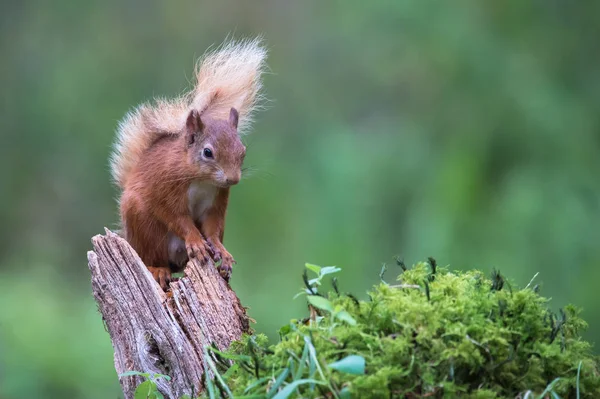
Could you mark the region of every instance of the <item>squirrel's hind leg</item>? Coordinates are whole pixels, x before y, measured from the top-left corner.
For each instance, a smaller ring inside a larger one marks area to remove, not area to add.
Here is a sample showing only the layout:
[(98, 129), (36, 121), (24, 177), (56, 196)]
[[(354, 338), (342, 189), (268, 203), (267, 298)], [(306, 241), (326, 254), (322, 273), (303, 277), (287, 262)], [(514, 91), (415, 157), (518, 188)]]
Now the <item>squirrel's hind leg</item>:
[(183, 271), (189, 260), (185, 243), (182, 239), (170, 232), (169, 231), (168, 238), (168, 253), (169, 263), (170, 267), (173, 272), (179, 272)]
[(164, 291), (167, 291), (172, 278), (171, 273), (170, 267), (159, 267), (147, 266), (147, 268), (150, 272), (154, 278), (159, 284)]
[(164, 291), (167, 291), (171, 278), (171, 270), (169, 266), (168, 251), (167, 242), (165, 242), (168, 232), (165, 226), (152, 218), (152, 216), (144, 213), (134, 206), (135, 202), (132, 201), (122, 202), (122, 219), (124, 223), (126, 235), (126, 239), (133, 248), (138, 254), (154, 278)]

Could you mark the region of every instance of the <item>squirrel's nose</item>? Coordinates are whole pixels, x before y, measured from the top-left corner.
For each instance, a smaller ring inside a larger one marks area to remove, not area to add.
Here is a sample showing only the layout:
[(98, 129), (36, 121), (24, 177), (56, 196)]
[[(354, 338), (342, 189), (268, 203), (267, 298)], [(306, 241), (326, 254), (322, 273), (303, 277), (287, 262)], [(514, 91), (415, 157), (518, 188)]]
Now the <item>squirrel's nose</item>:
[(239, 175), (234, 177), (227, 177), (226, 181), (227, 185), (234, 185), (238, 183), (239, 183), (240, 179)]

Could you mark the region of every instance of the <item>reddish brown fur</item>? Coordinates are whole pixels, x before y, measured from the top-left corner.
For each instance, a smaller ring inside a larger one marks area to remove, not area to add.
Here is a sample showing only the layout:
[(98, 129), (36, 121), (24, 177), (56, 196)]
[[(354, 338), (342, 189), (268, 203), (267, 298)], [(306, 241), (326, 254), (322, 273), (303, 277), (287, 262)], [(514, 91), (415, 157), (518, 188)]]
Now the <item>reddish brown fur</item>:
[[(168, 249), (168, 232), (172, 233), (184, 240), (188, 255), (208, 259), (209, 248), (215, 261), (222, 260), (220, 268), (225, 277), (229, 277), (233, 258), (223, 246), (224, 227), (230, 187), (240, 181), (242, 164), (246, 151), (237, 132), (237, 112), (232, 108), (229, 121), (201, 118), (195, 110), (190, 111), (183, 134), (162, 136), (145, 151), (135, 167), (127, 177), (120, 203), (122, 221), (128, 241), (164, 288), (170, 277)], [(188, 205), (188, 189), (194, 181), (206, 182), (217, 188), (215, 199), (203, 214), (202, 220), (195, 220)], [(213, 150), (214, 159), (203, 157), (203, 151), (207, 146)]]

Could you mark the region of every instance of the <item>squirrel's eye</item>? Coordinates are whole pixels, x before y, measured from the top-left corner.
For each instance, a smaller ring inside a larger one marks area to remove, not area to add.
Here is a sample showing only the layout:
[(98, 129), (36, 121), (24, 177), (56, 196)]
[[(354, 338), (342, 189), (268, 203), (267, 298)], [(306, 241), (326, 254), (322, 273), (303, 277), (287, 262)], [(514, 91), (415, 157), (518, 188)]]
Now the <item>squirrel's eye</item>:
[(213, 158), (213, 153), (211, 149), (209, 148), (205, 148), (204, 147), (203, 152), (204, 157), (209, 158)]

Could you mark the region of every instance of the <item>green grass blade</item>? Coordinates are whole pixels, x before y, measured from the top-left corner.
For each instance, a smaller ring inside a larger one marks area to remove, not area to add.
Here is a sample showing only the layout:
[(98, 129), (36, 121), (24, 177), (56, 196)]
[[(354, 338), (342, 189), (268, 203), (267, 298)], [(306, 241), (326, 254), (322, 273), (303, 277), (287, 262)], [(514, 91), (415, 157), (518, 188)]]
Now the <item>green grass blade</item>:
[(230, 360), (243, 361), (250, 361), (253, 359), (249, 356), (245, 355), (237, 355), (226, 353), (223, 352), (211, 346), (207, 346), (207, 349), (217, 354), (222, 357)]
[(208, 356), (204, 356), (203, 360), (203, 364), (205, 381), (205, 387), (208, 392), (209, 396), (209, 399), (216, 399), (214, 383), (213, 382), (209, 375), (209, 367), (207, 363), (207, 360)]
[(300, 359), (298, 368), (296, 372), (293, 377), (294, 380), (298, 380), (301, 379), (303, 373), (306, 366), (306, 364), (308, 357), (308, 346), (305, 344), (302, 355), (301, 359)]
[(578, 368), (577, 374), (576, 385), (576, 398), (579, 399), (580, 399), (580, 374), (582, 365), (582, 361), (580, 361)]
[(273, 399), (287, 399), (300, 385), (307, 384), (311, 384), (326, 385), (325, 383), (312, 379), (304, 379), (298, 380), (293, 382), (289, 384), (283, 389), (274, 396)]
[(251, 384), (245, 389), (243, 393), (246, 394), (253, 390), (255, 388), (259, 386), (263, 383), (271, 379), (271, 377), (262, 377)]
[(270, 398), (274, 395), (290, 373), (290, 372), (289, 368), (285, 368), (280, 374), (273, 385), (269, 390), (267, 393), (267, 397)]
[(546, 387), (546, 388), (543, 392), (538, 398), (540, 399), (544, 399), (546, 395), (550, 393), (554, 388), (555, 384), (559, 382), (561, 378), (560, 377), (555, 379)]
[(226, 380), (241, 367), (239, 365), (238, 363), (234, 363), (223, 375), (223, 379)]
[(322, 379), (325, 380), (325, 376), (322, 370), (317, 357), (316, 350), (313, 345), (309, 337), (305, 335), (304, 339), (307, 346), (308, 344), (308, 348), (311, 361), (314, 364)]
[(218, 381), (221, 388), (225, 391), (229, 398), (233, 398), (234, 396), (227, 384), (225, 382), (220, 374), (217, 369), (214, 363), (210, 358), (208, 352), (207, 347), (205, 347), (204, 350), (204, 354), (206, 361), (208, 364), (215, 377)]

